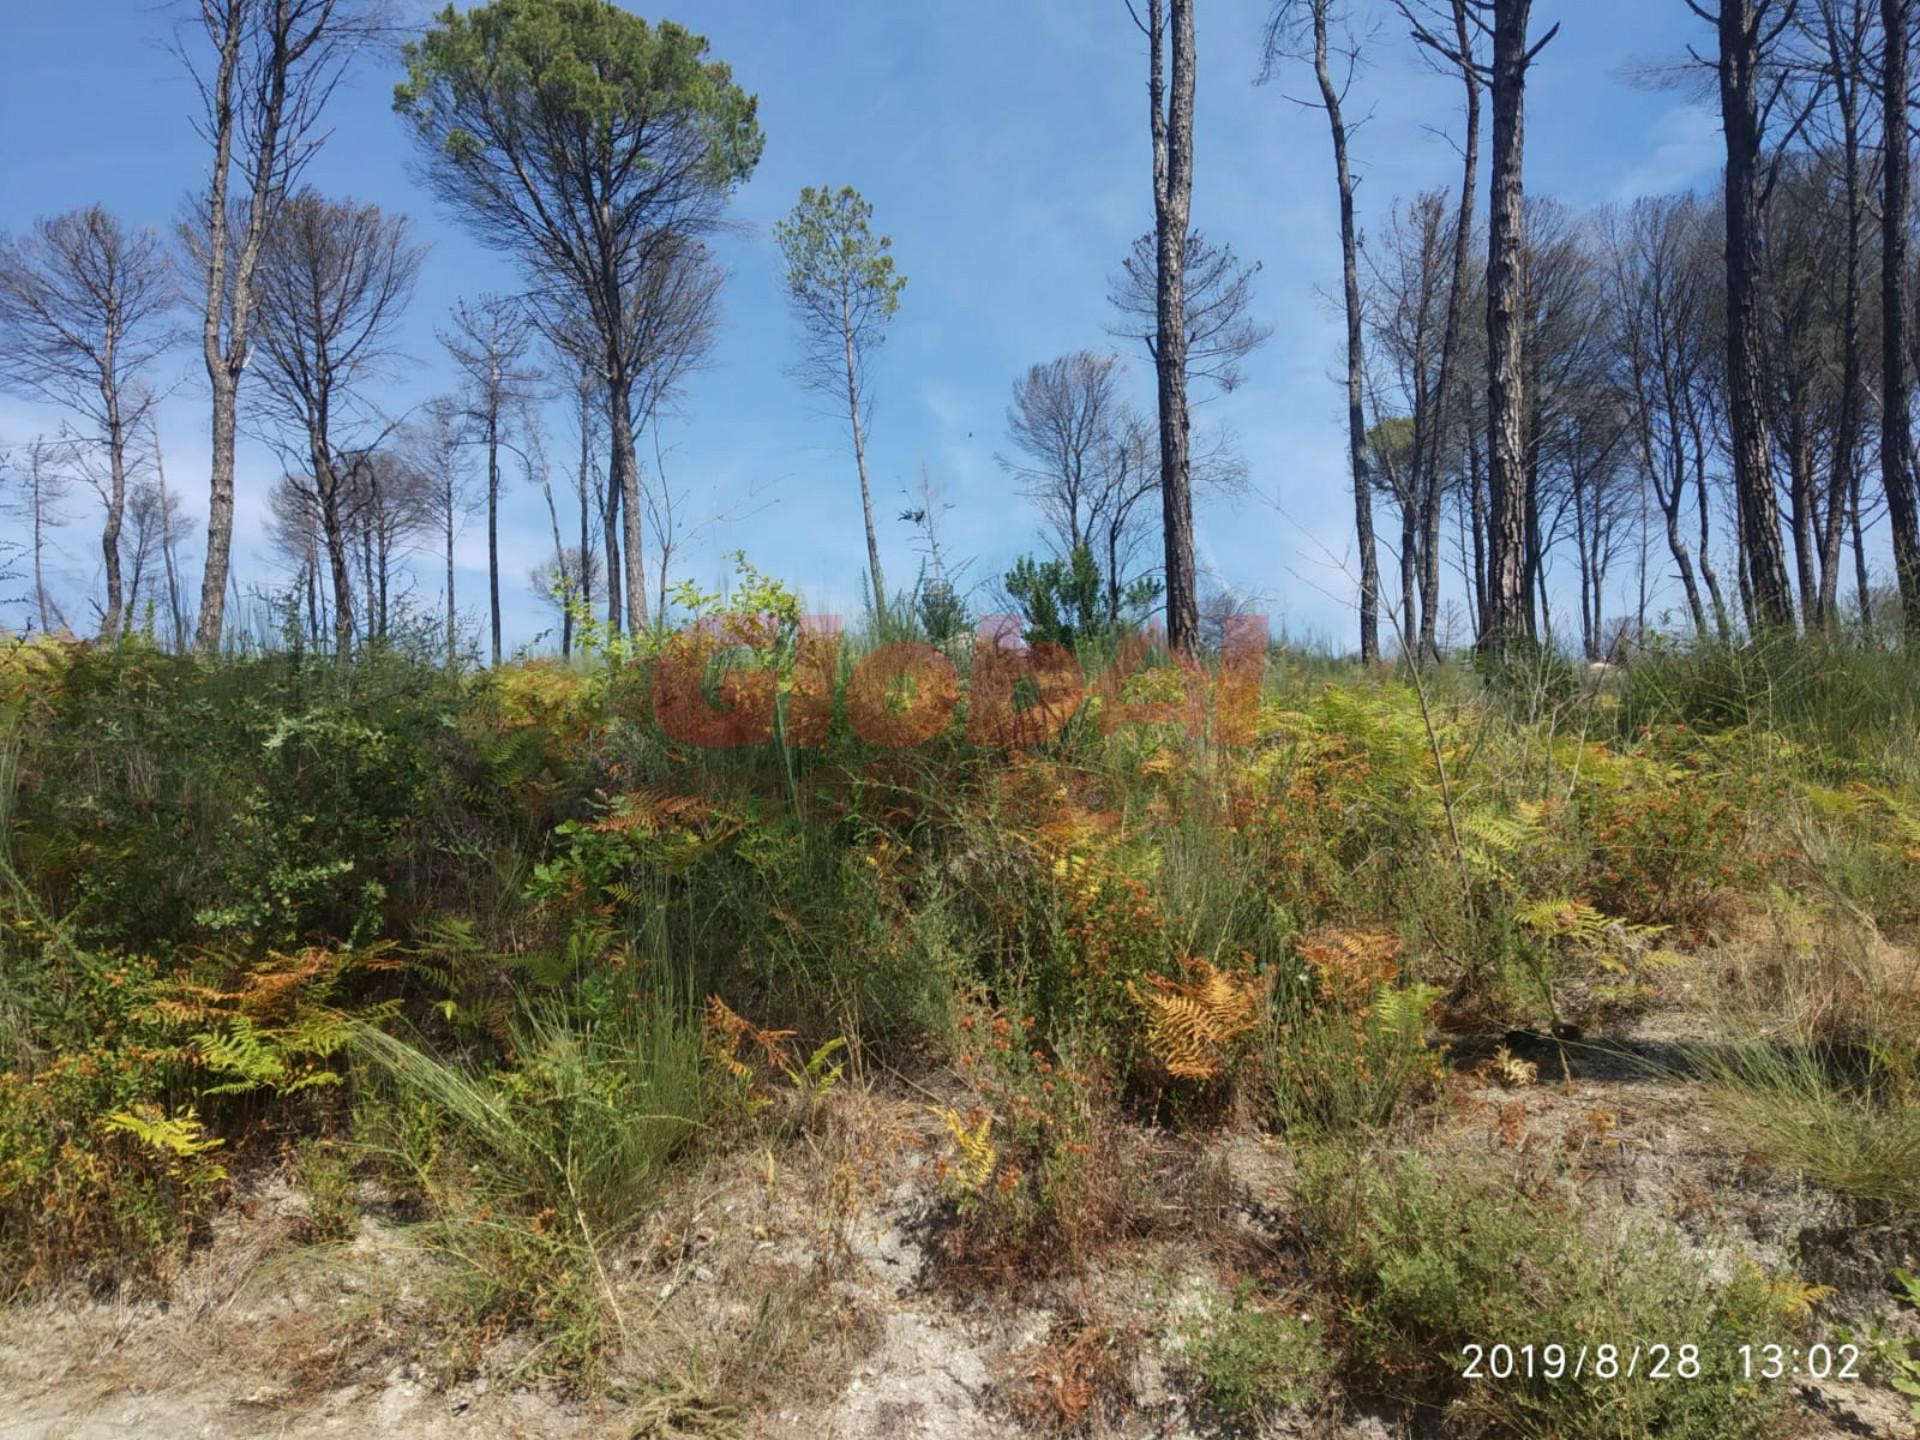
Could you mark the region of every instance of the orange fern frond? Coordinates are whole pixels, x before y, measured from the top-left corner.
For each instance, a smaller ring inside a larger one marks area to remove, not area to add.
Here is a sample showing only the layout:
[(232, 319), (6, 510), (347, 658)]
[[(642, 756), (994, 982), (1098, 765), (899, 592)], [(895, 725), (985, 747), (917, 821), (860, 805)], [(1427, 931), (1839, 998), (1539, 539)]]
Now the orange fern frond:
[(1226, 1071), (1233, 1045), (1259, 1023), (1260, 999), (1253, 977), (1224, 972), (1207, 960), (1196, 958), (1185, 962), (1191, 979), (1183, 981), (1159, 976), (1148, 977), (1149, 991), (1130, 988), (1147, 1013), (1147, 1043), (1156, 1060), (1175, 1078), (1202, 1081), (1214, 1080)]
[(1347, 927), (1319, 930), (1299, 943), (1300, 956), (1317, 971), (1324, 991), (1331, 998), (1368, 1000), (1381, 985), (1390, 985), (1399, 980), (1401, 945), (1398, 935), (1383, 928)]
[(786, 1043), (796, 1033), (790, 1030), (762, 1030), (735, 1012), (717, 994), (708, 998), (703, 1029), (703, 1048), (711, 1060), (740, 1080), (751, 1081), (755, 1075), (754, 1067), (740, 1055), (744, 1048), (749, 1055), (757, 1048), (769, 1067), (787, 1069), (790, 1059)]

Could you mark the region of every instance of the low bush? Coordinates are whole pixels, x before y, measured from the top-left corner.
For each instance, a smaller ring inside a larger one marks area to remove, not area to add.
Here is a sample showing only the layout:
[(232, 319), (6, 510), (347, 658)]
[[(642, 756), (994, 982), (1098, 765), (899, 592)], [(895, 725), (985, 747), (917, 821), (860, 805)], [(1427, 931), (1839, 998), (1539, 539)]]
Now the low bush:
[[(1485, 1166), (1326, 1148), (1308, 1155), (1299, 1184), (1298, 1221), (1303, 1245), (1322, 1267), (1345, 1312), (1349, 1386), (1417, 1408), (1441, 1410), (1466, 1427), (1563, 1440), (1612, 1440), (1623, 1435), (1745, 1440), (1767, 1433), (1785, 1399), (1782, 1388), (1745, 1379), (1739, 1349), (1783, 1339), (1804, 1321), (1815, 1295), (1791, 1279), (1773, 1280), (1744, 1263), (1722, 1287), (1701, 1284), (1701, 1257), (1684, 1254), (1674, 1238), (1638, 1227), (1563, 1190), (1556, 1179), (1506, 1175)], [(1697, 1347), (1698, 1375), (1681, 1372), (1683, 1344)], [(1601, 1346), (1614, 1346), (1620, 1371), (1596, 1364)], [(1656, 1379), (1654, 1346), (1664, 1346), (1667, 1377)], [(1487, 1359), (1496, 1345), (1514, 1362)], [(1626, 1360), (1638, 1350), (1639, 1362), (1628, 1376)]]
[(1128, 1224), (1135, 1199), (1118, 1128), (1112, 1082), (1084, 1033), (1070, 1030), (1051, 1042), (1044, 1040), (1033, 1015), (1018, 1004), (996, 1009), (978, 995), (964, 998), (956, 1025), (956, 1062), (971, 1091), (971, 1104), (938, 1108), (946, 1139), (936, 1166), (956, 1219), (945, 1249), (959, 1267), (1000, 1274), (1043, 1271), (1080, 1264), (1098, 1243), (1112, 1239)]
[(95, 1288), (162, 1286), (180, 1258), (191, 1230), (206, 1217), (226, 1176), (217, 1136), (208, 1135), (195, 1105), (190, 1031), (157, 1008), (176, 982), (151, 961), (140, 957), (107, 957), (74, 947), (16, 915), (10, 939), (45, 960), (38, 980), (24, 1000), (28, 1044), (0, 1076), (0, 1294), (40, 1289), (77, 1274)]
[(1252, 1282), (1238, 1284), (1228, 1302), (1187, 1323), (1184, 1328), (1185, 1357), (1204, 1408), (1229, 1425), (1255, 1421), (1274, 1412), (1312, 1399), (1323, 1387), (1333, 1367), (1320, 1342), (1321, 1326), (1309, 1315), (1288, 1315), (1260, 1305)]

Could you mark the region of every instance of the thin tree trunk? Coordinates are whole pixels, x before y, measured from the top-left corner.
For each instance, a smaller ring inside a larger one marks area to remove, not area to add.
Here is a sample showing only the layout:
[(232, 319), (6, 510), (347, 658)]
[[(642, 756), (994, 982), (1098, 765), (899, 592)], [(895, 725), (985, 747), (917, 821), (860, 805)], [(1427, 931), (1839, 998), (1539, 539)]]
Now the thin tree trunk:
[(457, 615), (455, 578), (456, 496), (453, 470), (449, 465), (444, 480), (443, 510), (444, 528), (445, 595), (445, 623), (447, 664), (450, 670), (457, 665)]
[(1442, 491), (1440, 458), (1448, 431), (1448, 418), (1471, 271), (1471, 253), (1481, 118), (1480, 80), (1474, 64), (1467, 0), (1453, 0), (1457, 59), (1465, 90), (1466, 104), (1461, 193), (1456, 218), (1453, 263), (1439, 369), (1436, 409), (1423, 481), (1423, 501), (1426, 517), (1426, 544), (1423, 552), (1421, 646), (1428, 658), (1439, 659), (1436, 639), (1440, 589), (1438, 552)]
[(1862, 523), (1862, 478), (1856, 470), (1848, 506), (1851, 535), (1851, 542), (1862, 637), (1870, 640), (1874, 633), (1870, 579)]
[(44, 458), (42, 444), (36, 440), (31, 452), (33, 560), (36, 606), (41, 633), (50, 633), (52, 628), (51, 607), (44, 576), (44, 560), (46, 516)]
[[(1814, 461), (1811, 438), (1795, 433), (1788, 449), (1789, 471), (1789, 522), (1801, 608), (1810, 627), (1819, 623), (1819, 586), (1817, 577), (1815, 532), (1816, 514)], [(1795, 431), (1804, 427), (1796, 418)]]
[(1378, 620), (1379, 571), (1372, 508), (1372, 485), (1367, 458), (1363, 392), (1365, 374), (1363, 312), (1358, 276), (1354, 188), (1348, 153), (1348, 135), (1339, 93), (1328, 66), (1328, 0), (1312, 0), (1315, 71), (1330, 129), (1339, 196), (1346, 332), (1348, 449), (1360, 570), (1359, 583), (1360, 658), (1367, 665), (1379, 659)]
[[(641, 545), (641, 501), (629, 384), (617, 380), (609, 389), (613, 468), (617, 473), (624, 528), (625, 553), (622, 557), (625, 582), (628, 632), (638, 636), (647, 626), (648, 604), (645, 591), (644, 554)], [(615, 588), (610, 569), (608, 590)]]
[(563, 657), (571, 658), (576, 608), (590, 606), (589, 580), (591, 569), (589, 525), (589, 498), (591, 467), (591, 428), (590, 397), (583, 386), (580, 395), (580, 447), (577, 480), (579, 507), (579, 557), (577, 567), (579, 579), (579, 593), (570, 599), (562, 624), (562, 641)]
[[(1664, 347), (1659, 350), (1661, 383), (1666, 405), (1666, 433), (1670, 449), (1668, 474), (1660, 475), (1654, 440), (1653, 406), (1649, 396), (1650, 383), (1645, 371), (1644, 351), (1637, 340), (1628, 346), (1636, 417), (1643, 462), (1642, 524), (1643, 528), (1643, 573), (1645, 568), (1645, 490), (1653, 488), (1665, 522), (1667, 540), (1697, 637), (1704, 639), (1708, 633), (1708, 623), (1690, 555), (1680, 533), (1679, 515), (1687, 484), (1685, 437), (1672, 369)], [(1644, 572), (1641, 579), (1640, 624), (1644, 631), (1647, 598)]]
[(502, 628), (498, 533), (500, 482), (498, 419), (498, 402), (493, 393), (488, 397), (487, 428), (487, 514), (491, 664), (497, 668), (502, 662)]
[(1759, 627), (1748, 542), (1748, 518), (1737, 498), (1734, 508), (1736, 551), (1736, 571), (1743, 621), (1750, 632)]
[(124, 609), (123, 579), (120, 551), (127, 492), (126, 434), (117, 387), (113, 379), (116, 322), (109, 321), (102, 361), (101, 392), (107, 423), (109, 487), (101, 542), (107, 595), (100, 629), (102, 637), (111, 637), (119, 633)]
[[(574, 582), (565, 553), (553, 488), (549, 480), (543, 479), (542, 489), (549, 515), (551, 536), (559, 579), (559, 599), (564, 633)], [(563, 642), (563, 657), (566, 649)]]
[(1640, 488), (1639, 545), (1635, 623), (1635, 644), (1639, 643), (1645, 635), (1647, 611), (1649, 603), (1650, 521), (1647, 502), (1650, 485), (1647, 475), (1643, 474)]
[(1420, 557), (1421, 535), (1421, 518), (1417, 509), (1409, 503), (1401, 508), (1401, 551), (1399, 567), (1401, 596), (1398, 629), (1403, 657), (1410, 662), (1416, 661), (1420, 653), (1416, 647), (1418, 629), (1417, 588), (1422, 562)]
[(1588, 546), (1588, 530), (1584, 487), (1579, 475), (1576, 471), (1571, 477), (1580, 596), (1580, 619), (1583, 654), (1590, 661), (1598, 659), (1594, 622), (1590, 607), (1592, 579)]
[(161, 545), (170, 621), (176, 653), (183, 653), (187, 645), (187, 635), (181, 597), (175, 548), (174, 518), (167, 487), (161, 443), (157, 425), (157, 407), (151, 407), (147, 413), (152, 441), (161, 527)]
[(1468, 433), (1471, 526), (1470, 530), (1473, 550), (1474, 630), (1476, 646), (1486, 632), (1489, 603), (1488, 560), (1486, 550), (1487, 524), (1485, 472), (1476, 427), (1469, 426)]
[(212, 377), (212, 451), (210, 473), (208, 539), (203, 571), (201, 600), (196, 632), (198, 649), (205, 655), (217, 654), (224, 621), (224, 599), (230, 562), (234, 506), (234, 459), (237, 377), (228, 377), (223, 372)]
[(309, 535), (308, 551), (303, 564), (308, 609), (309, 637), (316, 650), (320, 647), (323, 628), (322, 610), (318, 581), (319, 567), (318, 554)]
[[(1525, 498), (1525, 554), (1524, 569), (1526, 598), (1525, 609), (1525, 629), (1530, 638), (1538, 639), (1551, 633), (1544, 573), (1544, 551), (1538, 502), (1539, 488), (1535, 464), (1528, 465)], [(1538, 598), (1537, 619), (1534, 597), (1537, 592)]]
[[(275, 52), (262, 94), (248, 97), (250, 115), (242, 122), (232, 93), (250, 10), (236, 3), (228, 8), (217, 69), (208, 92), (215, 151), (207, 200), (208, 273), (202, 322), (202, 354), (211, 392), (210, 464), (208, 538), (196, 635), (197, 649), (209, 656), (218, 653), (230, 581), (238, 388), (248, 357), (254, 306), (254, 275), (279, 196), (274, 192), (289, 83), (285, 33), (276, 32)], [(245, 123), (252, 148), (244, 232), (228, 278), (231, 168), (236, 130)]]
[(1680, 532), (1677, 500), (1672, 508), (1668, 508), (1663, 499), (1662, 505), (1668, 542), (1683, 589), (1684, 596), (1698, 637), (1703, 640), (1709, 635), (1708, 619), (1703, 603), (1689, 550)]
[(365, 611), (366, 632), (364, 638), (369, 646), (375, 640), (377, 611), (374, 559), (373, 530), (370, 513), (361, 516), (360, 552), (362, 579), (362, 601)]
[(1150, 96), (1152, 100), (1157, 274), (1155, 359), (1161, 452), (1161, 485), (1163, 508), (1165, 606), (1169, 646), (1177, 653), (1191, 653), (1198, 645), (1198, 611), (1190, 465), (1184, 265), (1191, 209), (1195, 75), (1195, 0), (1167, 0), (1171, 56), (1171, 92), (1169, 97), (1162, 66), (1161, 0), (1150, 0)]
[(1846, 516), (1858, 466), (1862, 364), (1860, 325), (1864, 205), (1861, 183), (1857, 77), (1852, 75), (1836, 33), (1830, 45), (1835, 65), (1835, 91), (1842, 118), (1842, 156), (1845, 190), (1846, 246), (1842, 333), (1842, 366), (1841, 391), (1821, 539), (1818, 621), (1831, 630), (1838, 624), (1840, 556)]
[(875, 617), (884, 626), (887, 610), (886, 590), (880, 559), (873, 509), (858, 386), (858, 368), (849, 296), (843, 292), (841, 325), (845, 351), (846, 392), (851, 430), (859, 482)]
[[(1700, 557), (1699, 567), (1710, 598), (1717, 633), (1723, 645), (1732, 642), (1731, 618), (1718, 575), (1712, 560), (1710, 491), (1707, 470), (1707, 441), (1695, 397), (1689, 391), (1686, 409), (1687, 436), (1691, 440), (1693, 460), (1693, 481), (1697, 498)], [(1680, 485), (1684, 484), (1685, 474), (1676, 474), (1675, 507), (1680, 503)]]
[(621, 504), (619, 490), (613, 479), (615, 467), (610, 463), (602, 507), (602, 521), (604, 552), (603, 567), (609, 632), (617, 636), (622, 630), (622, 586), (620, 582), (622, 559), (622, 548), (619, 537)]
[(316, 490), (319, 500), (319, 514), (333, 588), (336, 658), (344, 660), (351, 654), (354, 639), (355, 605), (347, 544), (338, 501), (338, 485), (331, 459), (321, 444), (316, 442), (310, 448)]

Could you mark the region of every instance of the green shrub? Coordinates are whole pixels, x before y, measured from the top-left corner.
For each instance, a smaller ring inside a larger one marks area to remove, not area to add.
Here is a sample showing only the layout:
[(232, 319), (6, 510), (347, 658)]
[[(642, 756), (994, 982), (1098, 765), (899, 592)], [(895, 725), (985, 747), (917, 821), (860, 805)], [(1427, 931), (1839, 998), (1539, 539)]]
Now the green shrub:
[(1227, 1305), (1190, 1322), (1185, 1328), (1187, 1361), (1198, 1384), (1201, 1402), (1211, 1413), (1230, 1423), (1248, 1421), (1311, 1398), (1332, 1367), (1320, 1344), (1319, 1327), (1309, 1315), (1297, 1318), (1265, 1310), (1255, 1302), (1252, 1282), (1242, 1282)]
[(22, 718), (11, 816), (13, 862), (50, 913), (62, 916), (75, 937), (100, 949), (162, 954), (215, 942), (255, 950), (378, 937), (390, 903), (415, 895), (446, 854), (429, 836), (449, 836), (473, 765), (450, 722), (462, 695), (444, 671), (389, 656), (344, 669), (288, 656), (211, 664), (132, 646), (76, 650)]
[(352, 1150), (335, 1141), (314, 1140), (300, 1147), (294, 1174), (308, 1206), (303, 1228), (305, 1239), (318, 1243), (351, 1240), (358, 1229), (360, 1216)]
[[(1626, 1435), (1744, 1440), (1766, 1433), (1785, 1398), (1782, 1388), (1744, 1379), (1738, 1348), (1783, 1339), (1811, 1306), (1812, 1294), (1791, 1279), (1775, 1282), (1747, 1264), (1724, 1286), (1702, 1285), (1702, 1259), (1684, 1254), (1671, 1236), (1647, 1231), (1562, 1190), (1558, 1181), (1509, 1177), (1480, 1164), (1382, 1156), (1330, 1149), (1311, 1154), (1303, 1166), (1298, 1199), (1302, 1239), (1346, 1299), (1350, 1386), (1511, 1433), (1565, 1440), (1611, 1440)], [(1680, 1365), (1682, 1344), (1698, 1346), (1699, 1378), (1653, 1378), (1654, 1345), (1667, 1345), (1670, 1368)], [(1620, 1375), (1596, 1375), (1594, 1361), (1602, 1345), (1614, 1346), (1623, 1363)], [(1511, 1378), (1499, 1379), (1485, 1357), (1500, 1344), (1516, 1357)], [(1549, 1379), (1548, 1345), (1564, 1346), (1558, 1378)], [(1633, 1377), (1625, 1375), (1625, 1358), (1638, 1346), (1642, 1357)], [(1574, 1360), (1583, 1345), (1590, 1353), (1577, 1379)], [(1525, 1346), (1532, 1346), (1533, 1377), (1525, 1374)], [(1477, 1378), (1467, 1374), (1476, 1352), (1482, 1360)]]
[(177, 983), (146, 958), (103, 956), (73, 947), (17, 913), (6, 930), (7, 964), (35, 957), (34, 984), (23, 999), (29, 1044), (0, 1075), (0, 1294), (46, 1286), (78, 1271), (96, 1286), (164, 1281), (184, 1248), (190, 1230), (208, 1214), (224, 1171), (194, 1107), (193, 1056), (187, 1027), (169, 1020), (157, 1006)]
[(1920, 732), (1920, 685), (1915, 646), (1891, 647), (1858, 639), (1777, 635), (1754, 638), (1738, 645), (1704, 643), (1637, 657), (1627, 666), (1617, 712), (1622, 734), (1632, 735), (1645, 726), (1677, 723), (1714, 731), (1749, 729), (1792, 736), (1805, 747), (1805, 763), (1832, 774), (1846, 774), (1863, 766), (1879, 769), (1890, 761), (1912, 779), (1914, 736)]

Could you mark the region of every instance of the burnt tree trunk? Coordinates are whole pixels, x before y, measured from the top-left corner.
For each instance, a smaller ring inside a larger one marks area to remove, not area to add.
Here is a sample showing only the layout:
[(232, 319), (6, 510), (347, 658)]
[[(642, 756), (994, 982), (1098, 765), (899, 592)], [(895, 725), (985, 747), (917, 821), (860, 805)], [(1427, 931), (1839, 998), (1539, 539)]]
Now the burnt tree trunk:
[(500, 484), (499, 449), (499, 420), (497, 404), (490, 401), (487, 418), (487, 511), (491, 662), (497, 668), (502, 661), (502, 624), (498, 540), (498, 527)]
[(1471, 252), (1481, 119), (1480, 78), (1474, 62), (1467, 0), (1453, 0), (1456, 52), (1454, 59), (1460, 70), (1465, 92), (1465, 125), (1461, 192), (1456, 221), (1453, 261), (1438, 377), (1436, 415), (1430, 430), (1429, 454), (1424, 471), (1422, 497), (1426, 535), (1421, 579), (1422, 607), (1420, 642), (1423, 653), (1437, 661), (1437, 613), (1439, 606), (1439, 533), (1442, 505), (1441, 459), (1449, 429), (1449, 410), (1471, 275)]
[[(1161, 487), (1163, 508), (1165, 605), (1169, 646), (1176, 652), (1192, 652), (1198, 642), (1198, 610), (1190, 467), (1186, 315), (1184, 284), (1185, 252), (1191, 212), (1193, 123), (1195, 83), (1194, 0), (1168, 0), (1164, 26), (1160, 0), (1149, 0), (1149, 22), (1156, 245), (1156, 333), (1154, 349), (1161, 449)], [(1171, 49), (1170, 68), (1163, 64), (1165, 49)], [(1172, 70), (1169, 95), (1166, 68)]]
[(1861, 182), (1857, 76), (1851, 73), (1836, 38), (1832, 46), (1835, 63), (1835, 93), (1842, 120), (1842, 157), (1845, 192), (1845, 275), (1841, 341), (1842, 353), (1841, 391), (1834, 435), (1834, 451), (1828, 471), (1828, 492), (1821, 536), (1818, 622), (1832, 630), (1838, 623), (1840, 559), (1845, 519), (1857, 477), (1862, 387), (1861, 320), (1864, 198)]
[(858, 384), (858, 368), (855, 344), (855, 329), (850, 307), (850, 296), (842, 292), (842, 330), (845, 348), (846, 388), (852, 438), (857, 466), (875, 617), (884, 626), (887, 609), (887, 597), (876, 533)]
[(1539, 47), (1528, 48), (1527, 33), (1532, 0), (1494, 0), (1491, 94), (1493, 113), (1490, 234), (1487, 281), (1489, 498), (1487, 614), (1481, 644), (1495, 650), (1528, 631), (1532, 612), (1526, 562), (1530, 480), (1526, 453), (1523, 300), (1524, 194), (1524, 95), (1527, 70)]

